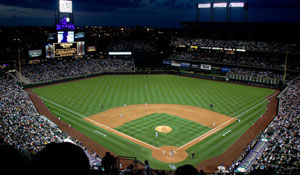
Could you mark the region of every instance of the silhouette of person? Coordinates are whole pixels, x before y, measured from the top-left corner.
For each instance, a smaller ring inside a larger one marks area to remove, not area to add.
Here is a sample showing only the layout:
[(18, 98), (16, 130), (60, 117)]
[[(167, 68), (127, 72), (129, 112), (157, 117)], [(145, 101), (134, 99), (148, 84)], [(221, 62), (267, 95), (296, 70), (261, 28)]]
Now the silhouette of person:
[(63, 35), (63, 39), (61, 41), (62, 43), (67, 42), (68, 42), (68, 31), (64, 31)]
[(185, 164), (187, 165), (183, 165), (177, 168), (174, 175), (199, 175), (199, 173), (197, 169), (191, 165), (189, 164)]
[(102, 160), (102, 165), (104, 168), (105, 174), (109, 174), (111, 171), (112, 173), (112, 171), (115, 166), (116, 161), (115, 160), (114, 156), (109, 153), (111, 152), (106, 152), (106, 153)]
[(53, 143), (47, 144), (45, 148), (33, 156), (31, 163), (31, 174), (45, 174), (43, 173), (50, 174), (89, 174), (90, 168), (89, 160), (82, 148), (72, 143), (65, 142), (63, 143)]
[(151, 175), (151, 170), (148, 160), (145, 160), (144, 174), (145, 175)]

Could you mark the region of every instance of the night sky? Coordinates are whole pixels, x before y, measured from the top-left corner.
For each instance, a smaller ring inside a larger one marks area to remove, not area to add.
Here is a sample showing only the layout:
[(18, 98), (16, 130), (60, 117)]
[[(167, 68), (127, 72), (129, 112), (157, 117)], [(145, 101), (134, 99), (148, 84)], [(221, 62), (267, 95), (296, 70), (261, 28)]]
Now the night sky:
[[(73, 0), (74, 21), (76, 26), (137, 26), (135, 25), (154, 27), (179, 27), (181, 21), (195, 21), (195, 4), (211, 2), (207, 0)], [(59, 0), (0, 0), (0, 26), (50, 26), (54, 24), (55, 10)], [(300, 22), (300, 0), (248, 0), (249, 5), (248, 18), (248, 22)], [(242, 17), (242, 9), (236, 9), (232, 11), (232, 21), (241, 21)], [(225, 21), (225, 9), (216, 9), (216, 21)], [(201, 21), (209, 21), (209, 10), (203, 10), (201, 14)]]

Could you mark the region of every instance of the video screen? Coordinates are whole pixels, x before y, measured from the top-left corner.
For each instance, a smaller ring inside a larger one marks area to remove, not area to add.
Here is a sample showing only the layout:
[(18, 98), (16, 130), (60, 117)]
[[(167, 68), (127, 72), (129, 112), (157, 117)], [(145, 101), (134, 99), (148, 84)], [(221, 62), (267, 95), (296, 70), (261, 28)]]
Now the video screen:
[(48, 33), (48, 40), (55, 40), (56, 36), (56, 33)]
[(74, 31), (58, 31), (57, 33), (58, 43), (74, 42)]
[(29, 50), (29, 57), (38, 57), (42, 55), (42, 50), (40, 49), (38, 50)]
[(73, 42), (71, 43), (54, 43), (53, 46), (54, 57), (65, 57), (78, 55), (78, 42)]
[(46, 59), (47, 58), (54, 58), (53, 51), (53, 45), (51, 44), (49, 44), (45, 46)]
[(84, 32), (76, 32), (75, 35), (75, 39), (80, 39), (84, 38)]
[(85, 55), (85, 42), (84, 41), (80, 41), (79, 43), (78, 41), (78, 55)]

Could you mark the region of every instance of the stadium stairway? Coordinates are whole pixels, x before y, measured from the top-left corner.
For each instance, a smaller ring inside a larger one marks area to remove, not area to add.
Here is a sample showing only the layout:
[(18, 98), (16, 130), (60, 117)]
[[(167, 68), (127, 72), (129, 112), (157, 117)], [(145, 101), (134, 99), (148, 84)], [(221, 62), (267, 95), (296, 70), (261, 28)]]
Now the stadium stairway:
[(249, 172), (252, 165), (255, 161), (262, 153), (264, 149), (265, 149), (267, 145), (267, 141), (265, 139), (261, 138), (255, 146), (249, 153), (236, 170), (236, 172), (241, 172), (246, 171), (244, 172)]
[[(32, 83), (29, 79), (22, 75), (21, 76), (22, 83), (27, 84), (32, 84)], [(20, 79), (20, 75), (19, 71), (16, 71), (16, 76), (14, 77), (16, 80), (17, 81), (21, 80)]]
[(101, 166), (101, 159), (95, 157), (90, 154), (86, 151), (84, 151), (88, 158), (90, 162), (90, 166)]

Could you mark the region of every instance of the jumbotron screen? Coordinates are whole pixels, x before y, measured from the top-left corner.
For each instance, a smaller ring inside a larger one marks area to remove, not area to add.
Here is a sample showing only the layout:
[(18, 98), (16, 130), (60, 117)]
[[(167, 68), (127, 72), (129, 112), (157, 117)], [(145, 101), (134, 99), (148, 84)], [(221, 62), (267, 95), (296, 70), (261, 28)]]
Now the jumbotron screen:
[(74, 42), (74, 31), (58, 31), (57, 34), (58, 39), (58, 43), (65, 43)]

